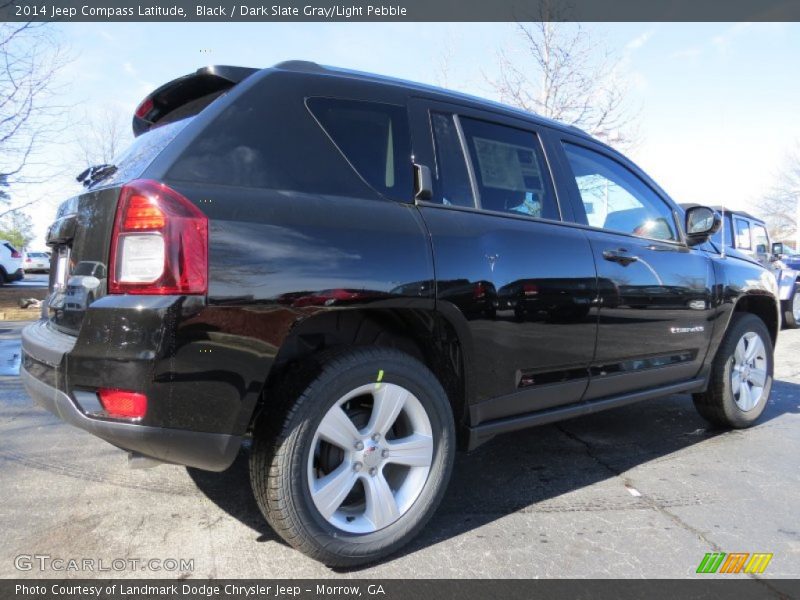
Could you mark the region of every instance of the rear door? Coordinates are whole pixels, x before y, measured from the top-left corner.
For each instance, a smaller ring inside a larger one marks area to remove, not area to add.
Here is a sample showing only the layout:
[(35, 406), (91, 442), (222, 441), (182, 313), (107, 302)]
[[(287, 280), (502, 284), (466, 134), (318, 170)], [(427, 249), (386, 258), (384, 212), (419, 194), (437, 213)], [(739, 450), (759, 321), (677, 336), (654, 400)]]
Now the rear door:
[(593, 356), (596, 332), (596, 277), (591, 249), (584, 231), (563, 223), (563, 206), (553, 185), (552, 167), (547, 150), (548, 131), (520, 121), (460, 106), (416, 99), (411, 104), (415, 161), (431, 168), (434, 187), (433, 199), (417, 204), (432, 237), (439, 311), (461, 314), (471, 332), (475, 351), (476, 391), (471, 413), (472, 424), (580, 401), (588, 382), (588, 367)]
[(571, 172), (570, 181), (575, 201), (573, 207), (579, 221), (586, 224), (597, 268), (601, 302), (596, 355), (591, 368), (591, 381), (586, 396), (588, 400), (690, 379), (698, 373), (711, 339), (715, 310), (712, 300), (713, 270), (708, 254), (685, 244), (677, 210), (642, 173), (622, 157), (585, 139), (562, 136), (562, 146)]

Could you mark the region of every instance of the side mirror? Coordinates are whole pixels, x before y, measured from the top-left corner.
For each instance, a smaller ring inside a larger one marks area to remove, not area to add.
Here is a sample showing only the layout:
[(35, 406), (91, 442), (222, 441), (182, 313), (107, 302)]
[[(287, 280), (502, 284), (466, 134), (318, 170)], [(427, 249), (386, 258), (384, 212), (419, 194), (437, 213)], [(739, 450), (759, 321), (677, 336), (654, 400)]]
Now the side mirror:
[(756, 245), (756, 254), (761, 255), (766, 255), (767, 253), (767, 245), (765, 244), (760, 244)]
[(414, 164), (415, 200), (428, 201), (433, 198), (433, 186), (430, 168), (424, 165)]
[(696, 206), (687, 209), (685, 217), (685, 228), (688, 244), (692, 246), (703, 243), (721, 227), (721, 219), (718, 213), (710, 208), (702, 206)]
[(775, 256), (781, 255), (786, 253), (784, 248), (784, 244), (781, 242), (774, 242), (772, 245), (772, 254), (777, 255)]

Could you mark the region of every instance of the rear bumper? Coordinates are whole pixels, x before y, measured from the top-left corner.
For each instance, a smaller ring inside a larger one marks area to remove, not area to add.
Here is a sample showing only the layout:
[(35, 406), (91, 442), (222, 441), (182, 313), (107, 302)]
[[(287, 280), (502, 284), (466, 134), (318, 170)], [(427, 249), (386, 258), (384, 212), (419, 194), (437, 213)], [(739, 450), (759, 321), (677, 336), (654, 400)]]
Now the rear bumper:
[(65, 357), (72, 348), (73, 342), (71, 337), (49, 329), (44, 322), (40, 321), (27, 326), (22, 332), (23, 364), (20, 370), (20, 376), (27, 392), (35, 402), (69, 424), (80, 428), (120, 448), (165, 462), (189, 466), (211, 471), (222, 471), (229, 467), (235, 459), (241, 445), (242, 437), (237, 435), (203, 432), (144, 425), (138, 423), (113, 420), (95, 416), (100, 407), (96, 394), (90, 391), (75, 391), (68, 393), (64, 388), (63, 366)]

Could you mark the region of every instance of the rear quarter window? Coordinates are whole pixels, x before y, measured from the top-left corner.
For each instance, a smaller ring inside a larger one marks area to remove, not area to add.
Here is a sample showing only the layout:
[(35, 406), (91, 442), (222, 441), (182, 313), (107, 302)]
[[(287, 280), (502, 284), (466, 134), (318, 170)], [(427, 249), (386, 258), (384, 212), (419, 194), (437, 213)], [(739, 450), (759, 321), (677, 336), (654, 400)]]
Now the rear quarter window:
[(309, 98), (306, 102), (309, 109), (329, 137), (357, 173), (372, 187), (385, 196), (397, 200), (409, 200), (412, 195), (412, 174), (411, 153), (406, 110), (403, 106), (373, 102), (322, 98)]

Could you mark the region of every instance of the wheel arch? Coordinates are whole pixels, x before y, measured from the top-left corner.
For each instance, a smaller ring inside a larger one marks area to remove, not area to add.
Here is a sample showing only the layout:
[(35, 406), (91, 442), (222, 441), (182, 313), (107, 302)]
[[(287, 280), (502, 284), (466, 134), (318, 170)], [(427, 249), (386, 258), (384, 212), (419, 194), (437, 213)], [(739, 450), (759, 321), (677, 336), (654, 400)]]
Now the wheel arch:
[(463, 315), (455, 309), (451, 311), (444, 307), (444, 311), (431, 308), (364, 308), (322, 311), (295, 324), (282, 344), (269, 372), (250, 424), (252, 428), (257, 419), (271, 411), (270, 398), (293, 366), (310, 357), (339, 348), (370, 346), (395, 348), (416, 358), (430, 369), (442, 385), (450, 402), (460, 441), (468, 419), (468, 406), (474, 394), (472, 378), (473, 353), (471, 336)]
[(779, 303), (773, 296), (765, 294), (747, 294), (738, 299), (734, 307), (731, 317), (732, 318), (734, 314), (744, 312), (753, 314), (761, 319), (765, 324), (770, 334), (772, 345), (775, 346), (780, 325)]

